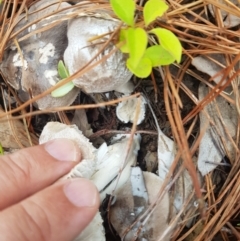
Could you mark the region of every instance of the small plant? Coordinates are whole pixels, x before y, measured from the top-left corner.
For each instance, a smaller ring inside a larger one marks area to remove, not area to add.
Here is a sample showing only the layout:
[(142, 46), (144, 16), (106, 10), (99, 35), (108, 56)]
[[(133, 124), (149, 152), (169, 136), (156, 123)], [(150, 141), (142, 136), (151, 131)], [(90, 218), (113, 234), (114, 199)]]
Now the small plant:
[(0, 142), (0, 155), (4, 155), (4, 150)]
[[(143, 9), (144, 27), (137, 27), (134, 21), (134, 16), (136, 8), (135, 0), (110, 0), (110, 3), (115, 14), (127, 25), (121, 28), (117, 45), (123, 53), (129, 54), (129, 57), (126, 63), (129, 70), (138, 77), (144, 78), (150, 75), (153, 67), (168, 65), (175, 61), (180, 62), (182, 53), (182, 47), (180, 42), (176, 36), (169, 30), (162, 28), (154, 28), (149, 30), (149, 25), (159, 17), (160, 17), (168, 10), (168, 5), (162, 0), (148, 0)], [(61, 97), (65, 95), (74, 88), (74, 83), (71, 81), (51, 92), (52, 97)], [(62, 60), (58, 62), (58, 70), (59, 76), (63, 79), (69, 77), (69, 73)], [(148, 42), (148, 38), (151, 34), (157, 37), (159, 44), (147, 48)]]
[[(151, 0), (147, 1), (143, 9), (144, 28), (138, 27), (135, 24), (134, 19), (134, 15), (136, 8), (135, 0), (110, 0), (110, 3), (114, 12), (127, 26), (120, 29), (119, 41), (117, 45), (123, 53), (129, 54), (129, 58), (127, 60), (127, 66), (131, 72), (135, 74), (137, 77), (144, 78), (150, 75), (153, 67), (168, 65), (175, 61), (180, 62), (182, 53), (182, 47), (180, 42), (176, 36), (169, 30), (162, 28), (154, 28), (150, 30), (146, 30), (149, 26), (149, 24), (156, 20), (156, 18), (160, 17), (167, 11), (168, 7), (163, 0)], [(147, 48), (149, 34), (152, 34), (156, 36), (160, 44), (152, 46)]]
[[(74, 83), (71, 81), (51, 92), (51, 95), (54, 97), (61, 97), (65, 95), (69, 92), (74, 88)], [(61, 79), (63, 80), (70, 76), (68, 69), (67, 69), (62, 60), (60, 60), (58, 64), (58, 73)]]

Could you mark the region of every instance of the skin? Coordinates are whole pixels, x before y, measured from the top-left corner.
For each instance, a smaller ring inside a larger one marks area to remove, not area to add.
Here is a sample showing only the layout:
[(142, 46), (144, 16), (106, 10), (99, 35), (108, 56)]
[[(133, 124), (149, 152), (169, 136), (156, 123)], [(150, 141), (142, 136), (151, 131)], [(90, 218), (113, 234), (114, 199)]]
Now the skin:
[(1, 241), (9, 240), (28, 241), (32, 240), (39, 241), (70, 241), (77, 237), (81, 232), (90, 222), (97, 212), (99, 205), (99, 196), (96, 188), (90, 181), (83, 179), (57, 180), (69, 172), (81, 159), (81, 154), (79, 150), (72, 141), (65, 139), (59, 139), (47, 143), (43, 145), (27, 148), (13, 154), (0, 157), (0, 225)]

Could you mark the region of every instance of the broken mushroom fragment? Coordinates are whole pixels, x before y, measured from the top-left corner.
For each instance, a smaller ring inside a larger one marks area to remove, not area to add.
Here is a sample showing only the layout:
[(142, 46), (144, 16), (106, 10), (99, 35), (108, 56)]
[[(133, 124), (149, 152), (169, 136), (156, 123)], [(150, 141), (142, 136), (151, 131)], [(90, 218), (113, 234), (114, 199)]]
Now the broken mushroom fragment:
[[(138, 151), (140, 148), (141, 135), (137, 134), (133, 135), (133, 139), (132, 141), (129, 134), (118, 134), (111, 140), (111, 145), (107, 146), (104, 142), (98, 150), (97, 157), (96, 172), (92, 175), (91, 179), (95, 184), (100, 192), (100, 196), (102, 201), (106, 196), (106, 194), (112, 194), (119, 188), (126, 183), (130, 175), (131, 166), (135, 165), (136, 163)], [(129, 144), (130, 148), (128, 150)]]
[[(119, 103), (116, 108), (116, 114), (119, 120), (120, 120), (125, 123), (131, 122), (132, 124), (134, 121), (136, 113), (137, 115), (138, 113), (137, 125), (141, 123), (144, 119), (145, 118), (146, 106), (146, 102), (143, 96), (139, 96), (141, 97), (137, 97), (126, 100)], [(140, 100), (139, 110), (137, 110), (138, 103)]]
[[(100, 12), (90, 16), (82, 16), (69, 21), (67, 34), (69, 43), (64, 55), (64, 61), (71, 75), (75, 73), (86, 65), (100, 50), (108, 39), (111, 33), (119, 26), (120, 22), (117, 20), (112, 18), (104, 12), (104, 14)], [(132, 73), (126, 68), (126, 56), (121, 51), (116, 49), (115, 45), (111, 41), (92, 63), (94, 63), (107, 55), (112, 51), (116, 50), (116, 51), (105, 60), (81, 76), (73, 80), (73, 83), (87, 93), (94, 93), (105, 92), (115, 90), (124, 93), (131, 93), (133, 90), (133, 86), (129, 81), (132, 75)]]
[[(169, 197), (167, 193), (162, 199), (157, 205), (155, 209), (151, 214), (147, 221), (143, 226), (141, 222), (146, 220), (142, 220), (138, 222), (130, 229), (129, 228), (147, 209), (152, 203), (156, 201), (156, 198), (161, 187), (162, 183), (158, 176), (152, 173), (146, 172), (142, 172), (139, 167), (134, 167), (131, 176), (125, 184), (115, 192), (116, 196), (117, 196), (116, 201), (110, 209), (110, 221), (113, 226), (117, 232), (120, 236), (122, 240), (127, 241), (138, 240), (151, 241), (160, 240), (165, 233), (168, 227), (168, 223), (167, 223), (169, 211)], [(166, 236), (162, 240), (166, 241), (170, 240), (170, 234), (166, 234)]]
[[(13, 41), (10, 42), (4, 54), (3, 61), (0, 66), (0, 69), (4, 77), (12, 87), (30, 94), (29, 98), (34, 97), (42, 93), (60, 81), (57, 69), (58, 62), (63, 58), (63, 54), (68, 44), (66, 33), (67, 31), (67, 22), (65, 21), (59, 22), (55, 27), (50, 27), (51, 24), (61, 19), (67, 12), (53, 13), (72, 5), (65, 2), (59, 2), (58, 0), (46, 1), (42, 0), (32, 5), (29, 9), (26, 18), (26, 14), (20, 15), (19, 22), (13, 30), (13, 33), (16, 33), (27, 25), (33, 23), (29, 27), (22, 30), (17, 36), (19, 46), (19, 50)], [(49, 94), (36, 101), (39, 109), (46, 109), (52, 107), (70, 105), (75, 99), (79, 91), (76, 87), (65, 96), (58, 98), (54, 98)], [(49, 25), (49, 29), (40, 31), (40, 29), (48, 27)], [(51, 16), (47, 17), (48, 14), (52, 14)], [(24, 41), (20, 39), (24, 37)]]
[(102, 218), (99, 212), (95, 215), (95, 216), (91, 222), (81, 233), (78, 237), (73, 240), (76, 241), (104, 241), (106, 240), (105, 236), (105, 232), (102, 224), (103, 222)]

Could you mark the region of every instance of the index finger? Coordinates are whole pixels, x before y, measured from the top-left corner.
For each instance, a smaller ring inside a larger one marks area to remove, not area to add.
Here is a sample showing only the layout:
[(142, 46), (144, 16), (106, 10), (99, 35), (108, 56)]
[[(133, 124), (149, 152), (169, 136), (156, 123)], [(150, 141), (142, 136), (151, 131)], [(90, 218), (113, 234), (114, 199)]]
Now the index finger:
[(52, 184), (61, 177), (69, 172), (80, 159), (80, 151), (73, 141), (66, 139), (57, 139), (44, 144), (24, 149), (12, 154), (4, 156), (0, 158), (0, 210), (1, 210), (16, 203), (38, 191)]

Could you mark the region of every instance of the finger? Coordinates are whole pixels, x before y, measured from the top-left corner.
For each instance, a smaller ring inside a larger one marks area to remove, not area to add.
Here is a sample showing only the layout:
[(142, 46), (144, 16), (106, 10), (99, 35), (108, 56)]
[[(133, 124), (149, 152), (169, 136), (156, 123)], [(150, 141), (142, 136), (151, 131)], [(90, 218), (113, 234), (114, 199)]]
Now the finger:
[(71, 180), (65, 180), (59, 183), (53, 185), (39, 192), (19, 203), (0, 212), (0, 225), (1, 241), (15, 240), (22, 241), (41, 241), (45, 240), (52, 241), (68, 241), (72, 240), (83, 230), (96, 214), (99, 204), (99, 195), (95, 186), (89, 181), (85, 179), (73, 179)]
[(3, 156), (0, 160), (0, 210), (15, 203), (48, 186), (70, 171), (76, 163), (80, 161), (80, 152), (78, 148), (71, 140), (65, 139), (57, 139), (46, 144), (28, 148), (9, 155)]

